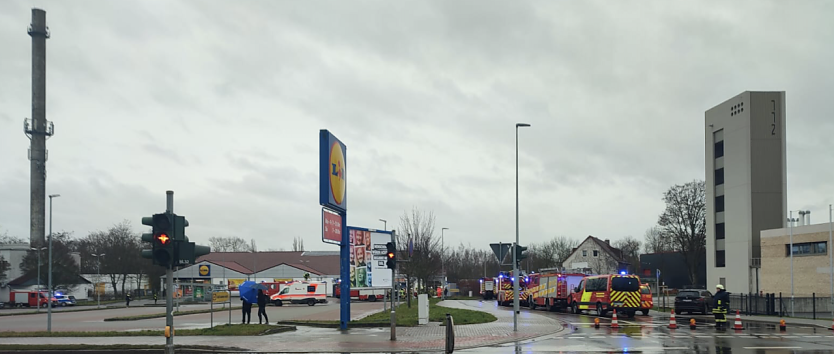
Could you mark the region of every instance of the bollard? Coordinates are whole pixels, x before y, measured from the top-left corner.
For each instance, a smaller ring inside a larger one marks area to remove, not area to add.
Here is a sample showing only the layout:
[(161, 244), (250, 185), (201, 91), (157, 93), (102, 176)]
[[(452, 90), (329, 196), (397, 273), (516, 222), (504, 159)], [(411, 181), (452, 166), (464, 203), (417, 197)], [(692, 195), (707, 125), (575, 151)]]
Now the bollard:
[(446, 315), (446, 344), (445, 353), (453, 353), (454, 349), (455, 341), (454, 325), (452, 315), (448, 313)]
[(696, 320), (693, 318), (691, 318), (690, 321), (690, 328), (693, 330), (697, 329), (696, 328)]
[(396, 313), (393, 309), (390, 313), (390, 340), (392, 341), (396, 341)]

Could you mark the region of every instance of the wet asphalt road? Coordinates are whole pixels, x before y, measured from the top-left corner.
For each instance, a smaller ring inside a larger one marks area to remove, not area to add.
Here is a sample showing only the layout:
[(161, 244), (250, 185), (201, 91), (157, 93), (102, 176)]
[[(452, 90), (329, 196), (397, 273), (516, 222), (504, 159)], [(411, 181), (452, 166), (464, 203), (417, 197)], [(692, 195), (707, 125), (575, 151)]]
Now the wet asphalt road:
[[(632, 318), (618, 316), (619, 329), (611, 328), (611, 314), (601, 319), (593, 312), (587, 315), (576, 315), (535, 310), (534, 313), (557, 318), (565, 324), (566, 330), (558, 334), (521, 342), (459, 351), (467, 353), (532, 353), (627, 352), (658, 353), (664, 352), (729, 354), (730, 353), (834, 353), (834, 333), (828, 329), (808, 326), (790, 327), (782, 333), (776, 325), (750, 322), (742, 324), (744, 329), (739, 331), (731, 329), (721, 331), (715, 328), (711, 315), (676, 315), (677, 329), (669, 329), (669, 314), (651, 312), (648, 317), (639, 314)], [(688, 322), (693, 317), (696, 321), (696, 329), (691, 329)], [(596, 317), (600, 319), (600, 329), (593, 328)], [(734, 316), (728, 321), (732, 329)]]

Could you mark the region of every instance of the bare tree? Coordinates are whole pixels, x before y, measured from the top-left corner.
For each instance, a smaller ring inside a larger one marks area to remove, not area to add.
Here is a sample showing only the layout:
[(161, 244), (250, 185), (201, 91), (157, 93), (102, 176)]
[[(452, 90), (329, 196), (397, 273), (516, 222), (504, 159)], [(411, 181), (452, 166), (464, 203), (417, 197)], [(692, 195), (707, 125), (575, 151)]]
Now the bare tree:
[(669, 237), (663, 233), (662, 229), (656, 226), (646, 229), (644, 236), (644, 244), (643, 244), (645, 253), (659, 253), (673, 251), (672, 243)]
[[(52, 269), (53, 289), (63, 287), (70, 289), (75, 288), (78, 284), (80, 268), (73, 258), (70, 254), (74, 247), (70, 234), (67, 232), (53, 233), (52, 242), (53, 255), (52, 260)], [(38, 256), (37, 251), (28, 251), (19, 266), (24, 274), (31, 274), (37, 277), (38, 271)], [(41, 256), (40, 279), (47, 279), (48, 275), (48, 264), (46, 258)]]
[[(139, 234), (132, 231), (131, 223), (125, 220), (120, 223), (116, 224), (106, 231), (94, 231), (79, 242), (78, 250), (83, 254), (82, 261), (82, 269), (92, 273), (96, 272), (99, 261), (101, 272), (109, 277), (114, 294), (119, 294), (117, 284), (121, 282), (121, 292), (124, 294), (129, 275), (138, 274), (140, 277), (148, 272), (148, 265), (152, 262), (141, 257), (142, 244)], [(105, 254), (100, 260), (89, 254)]]
[(0, 281), (2, 281), (6, 279), (7, 275), (7, 273), (10, 269), (10, 263), (5, 260), (3, 256), (0, 256)]
[(401, 272), (410, 277), (416, 278), (421, 281), (423, 285), (428, 285), (431, 280), (436, 276), (441, 273), (440, 239), (433, 236), (435, 225), (435, 218), (433, 212), (424, 212), (414, 208), (411, 213), (404, 212), (400, 219), (400, 225), (397, 231), (397, 244), (400, 250), (406, 250), (409, 240), (413, 241), (414, 255), (409, 258), (409, 262), (404, 262), (398, 263)]
[(629, 272), (632, 274), (638, 274), (640, 267), (640, 260), (639, 258), (641, 245), (640, 241), (631, 236), (626, 236), (625, 238), (615, 241), (613, 246), (621, 250), (623, 256), (628, 263), (629, 261)]
[(681, 253), (687, 266), (691, 284), (696, 284), (697, 270), (701, 262), (701, 257), (706, 251), (706, 230), (705, 181), (697, 180), (681, 185), (675, 185), (665, 192), (663, 200), (666, 204), (666, 208), (660, 216), (658, 222), (663, 235), (667, 235), (674, 249)]
[(209, 242), (213, 253), (214, 252), (251, 252), (253, 248), (243, 239), (239, 237), (210, 237)]
[(304, 246), (303, 239), (300, 237), (295, 237), (293, 240), (292, 249), (297, 252), (300, 251), (304, 251)]

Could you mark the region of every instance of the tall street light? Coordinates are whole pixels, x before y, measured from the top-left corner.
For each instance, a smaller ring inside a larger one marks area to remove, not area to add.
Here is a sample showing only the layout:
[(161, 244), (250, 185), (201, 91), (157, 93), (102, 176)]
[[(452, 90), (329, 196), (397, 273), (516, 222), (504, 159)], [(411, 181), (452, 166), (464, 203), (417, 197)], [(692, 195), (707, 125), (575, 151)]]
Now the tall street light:
[(102, 257), (106, 254), (103, 253), (101, 254), (92, 254), (92, 256), (97, 258), (97, 273), (98, 273), (97, 277), (97, 281), (95, 287), (97, 296), (98, 308), (100, 308), (100, 292), (98, 288), (98, 284), (100, 281), (100, 257)]
[(450, 229), (445, 227), (441, 229), (441, 271), (443, 275), (443, 284), (442, 288), (441, 297), (445, 299), (446, 287), (446, 283), (447, 279), (445, 271), (445, 264), (444, 262), (445, 252), (444, 231)]
[[(46, 250), (48, 247), (43, 246), (45, 247), (35, 248), (29, 248), (32, 250), (37, 252), (38, 261), (38, 268), (37, 273), (38, 271), (37, 280), (37, 287), (36, 291), (39, 297), (40, 295), (41, 286), (40, 271), (41, 259), (40, 255), (42, 250)], [(37, 308), (36, 312), (39, 313), (40, 307), (41, 306), (37, 306)]]
[(52, 333), (51, 332), (51, 325), (52, 303), (53, 294), (52, 275), (52, 241), (53, 237), (52, 232), (52, 204), (53, 198), (60, 197), (60, 194), (52, 194), (48, 196), (50, 204), (49, 233), (49, 263), (48, 288), (49, 286), (48, 292), (49, 296), (47, 300), (48, 306), (48, 332)]
[(792, 217), (792, 211), (789, 211), (789, 217), (787, 221), (789, 222), (790, 244), (790, 264), (791, 286), (791, 316), (794, 317), (794, 286), (793, 265), (793, 256), (794, 252), (793, 243), (793, 236), (792, 231), (794, 222), (798, 221), (798, 219)]
[(384, 223), (384, 231), (387, 231), (387, 220), (381, 219), (378, 220), (381, 221)]
[(829, 206), (829, 242), (827, 246), (827, 250), (829, 254), (829, 264), (830, 286), (831, 288), (830, 293), (831, 301), (832, 315), (834, 318), (834, 253), (832, 253), (832, 245), (834, 245), (834, 235), (834, 221), (832, 217), (832, 210), (833, 212), (832, 203)]
[(530, 127), (530, 124), (524, 123), (517, 123), (516, 126), (516, 199), (516, 238), (512, 253), (513, 255), (513, 291), (513, 325), (514, 331), (518, 331), (518, 315), (520, 311), (519, 306), (519, 275), (517, 259), (515, 247), (517, 247), (519, 243), (519, 213), (518, 190), (518, 132), (518, 128), (523, 127)]

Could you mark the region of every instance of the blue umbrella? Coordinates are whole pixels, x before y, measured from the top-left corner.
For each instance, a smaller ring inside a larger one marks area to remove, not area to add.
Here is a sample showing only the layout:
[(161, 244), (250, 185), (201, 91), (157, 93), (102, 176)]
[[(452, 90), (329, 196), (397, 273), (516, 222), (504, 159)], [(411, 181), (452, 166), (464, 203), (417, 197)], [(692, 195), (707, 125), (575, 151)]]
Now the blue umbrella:
[(238, 286), (240, 297), (248, 302), (253, 303), (257, 303), (257, 289), (266, 290), (266, 288), (264, 285), (256, 283), (252, 281), (246, 281)]

